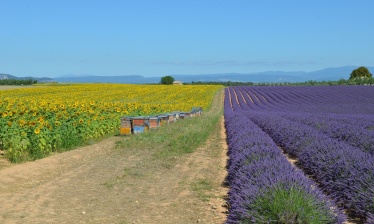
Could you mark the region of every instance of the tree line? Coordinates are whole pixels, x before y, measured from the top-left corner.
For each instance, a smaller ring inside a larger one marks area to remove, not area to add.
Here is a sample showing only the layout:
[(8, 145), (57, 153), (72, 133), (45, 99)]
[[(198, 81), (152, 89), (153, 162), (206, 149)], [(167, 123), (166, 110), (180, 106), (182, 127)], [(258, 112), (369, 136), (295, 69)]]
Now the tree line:
[(0, 80), (0, 85), (30, 85), (35, 84), (39, 81), (36, 80), (30, 79), (23, 80), (19, 79), (21, 80), (15, 79), (2, 79), (4, 80)]

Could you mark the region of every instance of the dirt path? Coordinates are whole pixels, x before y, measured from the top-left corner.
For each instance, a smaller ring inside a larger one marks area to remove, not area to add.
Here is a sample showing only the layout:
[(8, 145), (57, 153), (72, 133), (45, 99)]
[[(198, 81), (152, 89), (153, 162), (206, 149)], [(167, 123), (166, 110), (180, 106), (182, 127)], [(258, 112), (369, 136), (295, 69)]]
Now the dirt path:
[(224, 223), (226, 215), (225, 198), (228, 190), (222, 186), (226, 175), (226, 154), (225, 133), (222, 119), (220, 124), (204, 146), (198, 149), (193, 153), (176, 158), (173, 166), (166, 166), (151, 156), (148, 150), (122, 149), (116, 149), (116, 145), (124, 139), (120, 137), (112, 137), (99, 143), (56, 155), (36, 161), (15, 165), (6, 164), (0, 171), (0, 223)]

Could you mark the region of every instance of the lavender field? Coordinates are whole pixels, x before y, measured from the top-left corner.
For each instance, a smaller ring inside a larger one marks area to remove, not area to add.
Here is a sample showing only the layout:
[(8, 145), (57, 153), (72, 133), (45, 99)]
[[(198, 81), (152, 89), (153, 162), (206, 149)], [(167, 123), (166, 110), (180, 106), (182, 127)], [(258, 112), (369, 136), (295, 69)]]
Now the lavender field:
[(225, 122), (229, 147), (228, 182), (230, 187), (229, 196), (230, 209), (227, 223), (343, 223), (347, 221), (354, 223), (374, 223), (374, 86), (266, 86), (244, 87), (227, 87), (225, 97)]

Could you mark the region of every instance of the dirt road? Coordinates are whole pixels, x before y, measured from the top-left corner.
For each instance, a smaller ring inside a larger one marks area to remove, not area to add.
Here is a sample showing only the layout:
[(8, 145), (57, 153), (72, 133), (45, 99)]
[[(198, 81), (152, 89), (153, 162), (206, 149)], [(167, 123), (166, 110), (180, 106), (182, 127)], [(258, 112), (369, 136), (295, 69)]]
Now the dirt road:
[(204, 146), (198, 149), (193, 153), (176, 157), (172, 166), (166, 165), (152, 157), (149, 151), (127, 148), (115, 147), (125, 140), (121, 137), (112, 137), (96, 144), (83, 147), (36, 161), (13, 165), (6, 164), (0, 171), (0, 223), (211, 223), (224, 223), (226, 215), (225, 198), (228, 190), (222, 186), (226, 175), (226, 156), (225, 133), (222, 119), (219, 126)]

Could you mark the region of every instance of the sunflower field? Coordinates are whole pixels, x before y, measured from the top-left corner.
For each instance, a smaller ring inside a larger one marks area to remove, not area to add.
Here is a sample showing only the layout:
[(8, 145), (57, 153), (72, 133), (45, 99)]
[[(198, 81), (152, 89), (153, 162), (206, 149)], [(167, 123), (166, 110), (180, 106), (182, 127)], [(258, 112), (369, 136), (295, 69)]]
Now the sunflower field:
[(41, 158), (53, 152), (70, 149), (90, 140), (94, 140), (107, 135), (114, 134), (118, 131), (121, 116), (138, 116), (155, 115), (175, 111), (190, 111), (192, 106), (201, 106), (205, 109), (210, 107), (214, 94), (223, 87), (217, 85), (179, 86), (147, 85), (113, 84), (81, 84), (63, 85), (54, 85), (42, 85), (29, 88), (6, 90), (0, 90), (0, 150), (5, 150), (5, 156), (11, 161), (16, 162), (33, 159)]

